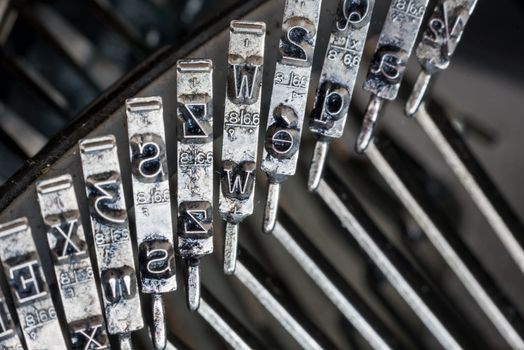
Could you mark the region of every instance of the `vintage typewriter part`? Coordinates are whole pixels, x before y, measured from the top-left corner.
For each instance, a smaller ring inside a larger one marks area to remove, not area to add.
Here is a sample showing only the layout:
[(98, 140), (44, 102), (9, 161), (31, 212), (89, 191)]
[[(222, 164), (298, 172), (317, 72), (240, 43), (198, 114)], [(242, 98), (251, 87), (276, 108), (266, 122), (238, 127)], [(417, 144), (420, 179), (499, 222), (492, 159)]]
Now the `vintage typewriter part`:
[(132, 349), (130, 333), (140, 329), (144, 326), (140, 301), (139, 297), (134, 259), (126, 207), (121, 179), (121, 174), (114, 135), (80, 140), (79, 147), (85, 184), (86, 196), (89, 203), (90, 220), (97, 260), (97, 264), (100, 280), (108, 333), (112, 335), (118, 335), (121, 349)]
[(56, 277), (59, 287), (60, 297), (66, 317), (72, 349), (109, 348), (109, 342), (106, 332), (106, 327), (102, 313), (101, 305), (94, 276), (94, 271), (90, 259), (72, 180), (70, 174), (55, 178), (39, 181), (36, 185), (41, 214), (46, 227), (46, 233), (50, 252), (52, 256)]
[(400, 86), (423, 19), (429, 0), (393, 0), (380, 35), (376, 49), (369, 68), (367, 77), (363, 88), (372, 94), (363, 121), (362, 127), (356, 143), (356, 150), (360, 153), (365, 151), (372, 139), (374, 129), (385, 100), (393, 100), (397, 98)]
[(268, 176), (268, 187), (263, 226), (264, 233), (271, 233), (276, 223), (281, 183), (288, 177), (294, 175), (296, 170), (309, 86), (322, 0), (307, 0), (299, 2), (286, 0), (282, 25), (282, 38), (279, 44), (279, 54), (276, 65), (263, 155), (261, 168)]
[[(231, 347), (236, 349), (339, 348), (409, 349), (422, 348), (522, 348), (522, 270), (518, 268), (522, 223), (501, 194), (509, 194), (512, 206), (518, 206), (519, 185), (504, 159), (519, 159), (514, 135), (521, 122), (515, 118), (510, 122), (504, 105), (518, 106), (519, 84), (513, 84), (513, 93), (501, 82), (502, 66), (512, 67), (513, 50), (505, 55), (504, 64), (493, 64), (505, 51), (495, 38), (511, 36), (513, 19), (485, 28), (494, 15), (502, 13), (517, 20), (519, 3), (507, 0), (498, 7), (479, 1), (452, 65), (429, 93), (422, 93), (415, 117), (417, 123), (403, 121), (407, 101), (416, 81), (409, 68), (396, 100), (387, 104), (383, 130), (369, 146), (365, 157), (356, 157), (349, 146), (355, 141), (355, 116), (365, 114), (365, 101), (359, 87), (354, 91), (345, 134), (330, 140), (330, 149), (316, 195), (307, 192), (308, 164), (318, 138), (307, 131), (301, 137), (302, 149), (295, 176), (285, 183), (272, 236), (260, 235), (263, 181), (251, 193), (256, 196), (253, 213), (243, 221), (239, 239), (238, 264), (232, 276), (224, 276), (221, 244), (226, 240), (222, 225), (214, 222), (215, 254), (210, 254), (201, 275), (201, 296), (198, 310), (192, 314), (185, 309), (183, 292), (161, 293), (166, 305), (166, 349), (215, 348)], [(83, 217), (87, 242), (93, 241), (87, 220), (89, 203), (80, 190), (83, 176), (77, 143), (79, 138), (90, 139), (113, 133), (118, 144), (122, 187), (127, 203), (132, 238), (136, 234), (132, 159), (128, 151), (126, 99), (142, 96), (161, 96), (165, 125), (165, 140), (169, 182), (177, 183), (176, 90), (177, 60), (188, 57), (204, 57), (214, 59), (213, 107), (220, 112), (215, 118), (214, 150), (219, 153), (227, 134), (220, 135), (229, 65), (227, 51), (231, 20), (264, 21), (267, 25), (266, 66), (261, 90), (269, 92), (279, 39), (284, 1), (247, 1), (233, 12), (222, 14), (197, 39), (180, 48), (160, 51), (93, 104), (42, 153), (33, 160), (0, 191), (0, 223), (27, 215), (64, 336), (68, 346), (67, 314), (61, 302), (47, 235), (38, 206), (35, 180), (49, 180), (70, 172), (77, 190), (79, 215)], [(318, 51), (312, 71), (308, 107), (314, 108), (314, 89), (322, 73), (339, 1), (323, 2), (318, 31)], [(55, 2), (39, 5), (35, 16), (16, 1), (16, 15), (0, 6), (0, 42), (11, 24), (31, 21), (36, 28), (41, 14), (52, 27)], [(40, 86), (42, 95), (65, 120), (74, 108), (73, 93), (60, 97), (58, 84), (44, 90), (29, 74), (30, 91)], [(369, 48), (374, 42), (391, 1), (375, 3), (367, 41)], [(6, 309), (12, 317), (15, 347), (17, 333), (21, 349), (26, 345), (11, 291), (5, 287)], [(143, 349), (160, 348), (153, 329), (133, 332), (133, 347)], [(142, 298), (145, 325), (152, 328), (157, 297), (143, 293)], [(27, 66), (7, 50), (0, 66), (8, 64), (21, 78)], [(214, 202), (219, 204), (222, 158), (214, 157)], [(364, 1), (342, 1), (350, 20), (358, 21)], [(472, 3), (462, 2), (465, 11), (453, 12), (459, 2), (446, 1), (449, 24), (457, 14), (464, 21)], [(105, 20), (119, 23), (107, 10), (118, 2), (96, 2)], [(101, 67), (87, 60), (77, 70), (90, 76)], [(26, 137), (21, 153), (36, 149), (39, 138)], [(429, 1), (428, 20), (443, 7), (441, 1)], [(269, 112), (270, 94), (261, 93), (261, 114)], [(138, 245), (132, 244), (138, 271), (142, 268)], [(9, 325), (7, 313), (0, 309), (0, 326)], [(126, 25), (136, 26), (148, 12), (144, 11)], [(95, 95), (90, 89), (78, 89), (85, 100)], [(36, 128), (51, 128), (52, 120), (48, 123), (36, 124)], [(366, 63), (371, 57), (366, 48), (361, 59)], [(150, 1), (153, 8), (171, 1)], [(483, 111), (498, 118), (483, 120)], [(0, 344), (9, 341), (0, 331)], [(127, 31), (136, 44), (141, 39)], [(128, 12), (115, 12), (121, 20)], [(476, 95), (473, 103), (466, 90)], [(71, 38), (61, 44), (68, 48)], [(427, 32), (430, 22), (422, 22)], [(0, 114), (2, 122), (10, 118)], [(103, 84), (100, 74), (95, 81)]]
[(234, 273), (236, 264), (239, 228), (239, 223), (254, 212), (254, 193), (257, 159), (260, 118), (260, 110), (266, 28), (265, 23), (233, 21), (230, 26), (230, 38), (228, 58), (228, 80), (224, 113), (221, 178), (219, 196), (219, 211), (222, 218), (226, 222), (224, 252), (224, 272), (228, 274)]
[(176, 278), (174, 239), (174, 234), (171, 216), (171, 193), (169, 185), (169, 174), (167, 160), (162, 99), (158, 97), (128, 99), (126, 103), (126, 107), (130, 157), (134, 208), (140, 271), (141, 292), (145, 294), (152, 294), (152, 313), (153, 317), (151, 331), (155, 349), (162, 349), (166, 348), (165, 309), (162, 294), (174, 291), (177, 287)]
[(212, 83), (213, 66), (211, 60), (187, 59), (177, 61), (177, 115), (178, 119), (177, 130), (177, 181), (178, 227), (178, 251), (184, 261), (185, 267), (185, 283), (187, 298), (187, 304), (190, 310), (194, 311), (198, 309), (200, 300), (200, 268), (201, 258), (213, 252), (213, 119), (212, 100), (213, 96)]
[(331, 140), (342, 137), (362, 57), (373, 12), (375, 0), (361, 1), (341, 0), (333, 26), (321, 74), (314, 107), (309, 124), (310, 131), (314, 133), (318, 139), (316, 143), (310, 168), (308, 183), (309, 190), (314, 191), (318, 188), (321, 178)]

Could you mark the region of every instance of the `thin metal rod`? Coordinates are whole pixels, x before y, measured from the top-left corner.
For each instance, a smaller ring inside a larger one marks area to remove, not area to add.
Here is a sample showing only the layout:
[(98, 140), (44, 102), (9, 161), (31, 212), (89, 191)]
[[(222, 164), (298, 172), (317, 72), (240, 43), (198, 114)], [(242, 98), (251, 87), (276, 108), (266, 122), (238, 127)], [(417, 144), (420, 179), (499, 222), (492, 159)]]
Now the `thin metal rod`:
[(166, 325), (165, 308), (163, 299), (162, 294), (152, 294), (152, 306), (153, 324), (151, 328), (152, 340), (154, 349), (158, 350), (162, 350), (166, 348), (167, 338)]
[(513, 326), (515, 315), (510, 316), (503, 310), (511, 310), (515, 314), (514, 308), (506, 302), (502, 302), (501, 293), (497, 288), (487, 283), (491, 281), (465, 245), (456, 236), (454, 240), (450, 240), (439, 228), (411, 191), (407, 187), (394, 168), (394, 163), (380, 147), (373, 144), (368, 148), (367, 156), (403, 204), (407, 209), (449, 266), (459, 279), (479, 306), (511, 347), (518, 349), (524, 349), (524, 339)]
[(329, 141), (323, 140), (318, 140), (316, 143), (310, 167), (308, 182), (308, 190), (313, 192), (316, 191), (322, 178), (322, 176), (326, 161), (329, 148)]
[[(279, 289), (278, 300), (275, 293), (268, 288), (271, 288), (263, 283), (271, 278), (261, 273), (261, 268), (244, 252), (237, 263), (235, 275), (277, 321), (291, 336), (298, 344), (302, 349), (313, 349), (334, 348), (334, 346), (326, 339), (321, 334), (301, 313), (299, 309), (293, 309), (293, 314), (291, 313), (289, 305), (284, 305), (285, 295)], [(315, 333), (317, 337), (313, 336)]]
[(365, 113), (361, 130), (358, 136), (355, 148), (358, 153), (363, 153), (367, 148), (372, 138), (377, 120), (379, 116), (381, 110), (383, 106), (384, 100), (376, 95), (372, 95), (368, 105)]
[(277, 218), (278, 210), (278, 206), (280, 194), (280, 183), (272, 183), (270, 182), (268, 187), (267, 196), (264, 215), (263, 224), (263, 232), (267, 234), (271, 233), (275, 226)]
[(130, 333), (123, 333), (118, 335), (120, 336), (118, 337), (119, 341), (119, 346), (120, 350), (133, 350), (133, 348)]
[[(273, 235), (297, 262), (344, 316), (357, 330), (370, 345), (373, 349), (392, 349), (391, 341), (393, 337), (389, 331), (384, 335), (385, 326), (374, 315), (372, 324), (369, 319), (372, 312), (365, 303), (348, 284), (344, 282), (343, 278), (323, 258), (319, 261), (321, 254), (305, 237), (302, 233), (297, 230), (292, 230), (288, 231), (280, 222), (277, 222)], [(376, 325), (377, 322), (381, 323), (377, 329)]]
[(432, 75), (428, 73), (422, 68), (413, 87), (412, 92), (407, 101), (405, 109), (405, 112), (408, 117), (414, 117), (421, 105), (423, 101), (429, 86), (430, 80), (431, 82)]
[(524, 245), (521, 237), (524, 230), (524, 226), (520, 221), (474, 156), (462, 138), (455, 130), (447, 118), (437, 113), (428, 113), (427, 108), (424, 104), (419, 110), (416, 117), (417, 121), (441, 153), (445, 160), (474, 202), (519, 268), (524, 274)]
[(239, 229), (239, 224), (237, 223), (226, 222), (225, 236), (224, 253), (224, 273), (229, 275), (234, 274), (236, 266), (237, 256), (238, 239)]
[(258, 338), (257, 338), (223, 306), (223, 304), (214, 297), (209, 290), (203, 287), (202, 292), (201, 304), (198, 312), (202, 318), (204, 318), (215, 331), (223, 338), (226, 343), (230, 345), (232, 349), (262, 349), (266, 348)]
[(186, 294), (187, 300), (187, 305), (190, 311), (195, 311), (199, 308), (200, 302), (200, 291), (201, 287), (200, 280), (200, 265), (195, 265), (189, 262), (185, 262), (186, 266), (185, 279)]
[[(351, 211), (337, 195), (339, 188), (335, 192), (323, 179), (317, 192), (326, 204), (340, 220), (344, 228), (348, 230), (361, 247), (373, 261), (392, 285), (442, 346), (446, 349), (462, 349), (461, 342), (458, 338), (459, 333), (453, 334), (449, 323), (443, 321), (444, 316), (440, 307), (434, 304), (428, 299), (429, 293), (420, 293), (425, 287), (417, 286), (408, 270), (411, 265), (405, 264), (403, 271), (391, 260), (390, 255), (396, 254), (397, 259), (401, 256), (389, 243), (387, 247), (382, 244), (387, 238), (376, 236), (380, 233), (374, 229), (375, 233), (374, 238), (369, 234), (367, 228), (363, 226), (363, 222), (368, 225), (372, 224), (364, 213), (347, 189), (344, 193), (344, 197), (348, 202), (351, 198)], [(355, 208), (357, 208), (358, 215), (354, 214)]]

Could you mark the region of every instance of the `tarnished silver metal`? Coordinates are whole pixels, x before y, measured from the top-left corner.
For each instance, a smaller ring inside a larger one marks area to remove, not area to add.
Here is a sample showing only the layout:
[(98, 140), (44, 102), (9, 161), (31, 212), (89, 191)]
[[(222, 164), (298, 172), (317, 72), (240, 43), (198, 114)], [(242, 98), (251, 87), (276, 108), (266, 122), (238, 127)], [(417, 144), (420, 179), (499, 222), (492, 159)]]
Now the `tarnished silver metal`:
[(279, 46), (279, 57), (276, 67), (273, 85), (263, 157), (261, 168), (267, 174), (270, 185), (267, 197), (265, 215), (263, 225), (263, 231), (269, 233), (273, 230), (276, 220), (279, 190), (274, 188), (279, 186), (286, 178), (295, 174), (309, 86), (313, 57), (316, 41), (320, 14), (321, 0), (286, 0), (282, 25), (282, 35)]
[(360, 65), (375, 2), (374, 0), (341, 0), (333, 26), (321, 74), (315, 101), (309, 124), (309, 128), (318, 139), (310, 169), (308, 187), (310, 191), (315, 191), (319, 184), (331, 140), (342, 137)]
[(46, 280), (42, 268), (41, 262), (31, 232), (27, 219), (23, 217), (0, 225), (0, 257), (14, 303), (27, 349), (31, 350), (44, 349), (67, 349), (66, 344)]
[(393, 0), (387, 15), (364, 85), (364, 89), (372, 94), (370, 105), (365, 114), (362, 127), (356, 143), (356, 150), (360, 153), (364, 152), (370, 143), (379, 114), (384, 100), (392, 100), (396, 99), (405, 71), (407, 63), (412, 51), (428, 4), (428, 0)]
[(128, 220), (115, 139), (113, 135), (81, 140), (79, 145), (90, 213), (90, 219), (102, 291), (108, 334), (118, 335), (123, 346), (132, 346), (126, 342), (130, 336), (130, 332), (138, 330), (144, 327), (139, 296)]
[[(171, 195), (169, 183), (162, 101), (161, 97), (131, 98), (126, 101), (127, 122), (130, 152), (133, 199), (135, 211), (135, 220), (142, 293), (155, 295), (152, 305), (155, 309), (152, 314), (157, 316), (164, 315), (164, 310), (157, 310), (164, 305), (159, 298), (161, 293), (166, 293), (176, 290), (177, 286), (176, 282), (175, 253), (173, 243), (173, 228), (171, 216)], [(152, 336), (155, 349), (164, 349), (166, 345), (165, 319), (156, 318), (153, 323)]]
[(71, 176), (69, 174), (37, 182), (36, 187), (42, 217), (45, 224), (48, 243), (53, 262), (57, 282), (69, 332), (72, 349), (106, 349), (110, 347), (93, 269), (90, 258)]
[(266, 27), (264, 22), (232, 21), (230, 25), (230, 37), (228, 59), (228, 77), (224, 116), (221, 178), (220, 188), (219, 211), (222, 219), (226, 221), (226, 239), (224, 249), (224, 270), (226, 274), (231, 274), (235, 271), (238, 236), (238, 224), (245, 218), (253, 213), (255, 181), (260, 118), (261, 90), (262, 83)]
[(432, 74), (445, 69), (449, 66), (451, 58), (459, 43), (466, 25), (476, 5), (477, 0), (440, 0), (429, 20), (421, 41), (418, 46), (416, 51), (417, 57), (422, 67), (416, 83), (406, 105), (406, 113), (408, 117), (413, 117), (419, 108), (428, 88)]
[(16, 327), (9, 311), (7, 302), (1, 290), (0, 293), (0, 349), (7, 350), (23, 350), (24, 348), (20, 339), (17, 332)]
[(213, 253), (213, 124), (212, 101), (212, 74), (213, 68), (211, 60), (197, 59), (185, 59), (177, 61), (177, 135), (178, 139), (177, 159), (178, 167), (177, 172), (178, 238), (178, 250), (184, 262), (186, 268), (185, 277), (188, 308), (193, 311), (198, 310), (200, 297), (200, 287), (199, 268), (201, 257)]

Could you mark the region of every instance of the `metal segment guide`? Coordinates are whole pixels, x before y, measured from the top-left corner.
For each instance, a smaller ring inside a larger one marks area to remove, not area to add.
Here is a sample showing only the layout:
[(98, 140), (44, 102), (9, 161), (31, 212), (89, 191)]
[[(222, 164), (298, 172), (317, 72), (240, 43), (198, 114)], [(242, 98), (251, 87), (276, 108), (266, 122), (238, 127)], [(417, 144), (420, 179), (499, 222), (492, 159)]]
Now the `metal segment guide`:
[(364, 118), (362, 127), (356, 143), (356, 150), (361, 153), (365, 151), (371, 141), (376, 123), (385, 100), (392, 100), (396, 99), (405, 71), (407, 63), (413, 49), (423, 18), (429, 0), (393, 0), (389, 9), (368, 73), (367, 78), (364, 84), (364, 89), (372, 94)]
[(227, 91), (225, 105), (222, 154), (221, 185), (219, 204), (219, 209), (222, 219), (226, 221), (226, 227), (224, 253), (224, 272), (231, 275), (235, 271), (238, 240), (238, 224), (245, 218), (253, 213), (254, 205), (254, 193), (260, 117), (260, 100), (263, 71), (264, 49), (266, 30), (265, 22), (250, 22), (232, 21), (230, 27), (230, 38), (228, 60), (228, 74)]
[(132, 98), (126, 101), (126, 106), (130, 153), (132, 182), (138, 252), (141, 281), (141, 292), (153, 295), (153, 327), (151, 327), (153, 343), (156, 349), (164, 349), (166, 345), (165, 312), (161, 294), (176, 290), (177, 286), (176, 282), (175, 253), (173, 243), (173, 229), (171, 217), (171, 196), (169, 183), (162, 101), (161, 97)]
[(280, 185), (287, 177), (295, 174), (306, 105), (312, 65), (320, 14), (321, 0), (286, 0), (282, 25), (282, 35), (279, 46), (279, 58), (276, 65), (263, 157), (261, 168), (268, 175), (269, 185), (264, 216), (263, 231), (270, 234), (276, 223), (280, 190)]
[(67, 349), (55, 308), (36, 248), (27, 219), (25, 217), (0, 225), (0, 257), (18, 317), (23, 336), (28, 350), (50, 349), (63, 350)]
[(451, 58), (459, 43), (466, 25), (476, 5), (477, 0), (440, 0), (430, 18), (422, 39), (418, 46), (416, 53), (422, 68), (406, 106), (406, 114), (409, 116), (414, 116), (423, 100), (433, 74), (439, 71), (444, 70), (449, 66)]
[(120, 347), (124, 349), (131, 349), (130, 332), (138, 330), (144, 326), (139, 296), (126, 208), (116, 145), (114, 136), (110, 135), (94, 138), (81, 140), (79, 144), (90, 214), (91, 224), (101, 284), (108, 334), (119, 335)]
[(213, 253), (213, 125), (212, 102), (212, 64), (211, 60), (193, 59), (185, 59), (177, 62), (177, 140), (177, 166), (178, 242), (178, 250), (185, 263), (185, 279), (188, 308), (193, 311), (198, 309), (200, 298), (200, 285), (199, 268), (201, 257)]
[(93, 270), (87, 246), (71, 176), (64, 175), (57, 177), (37, 182), (36, 188), (42, 217), (44, 221), (49, 248), (53, 261), (56, 278), (69, 332), (72, 349), (109, 349), (109, 343)]
[(310, 191), (315, 191), (319, 185), (331, 140), (342, 137), (350, 105), (372, 16), (375, 0), (341, 0), (339, 6), (333, 26), (323, 66), (314, 106), (309, 125), (310, 131), (314, 133), (317, 139), (309, 174), (308, 187)]

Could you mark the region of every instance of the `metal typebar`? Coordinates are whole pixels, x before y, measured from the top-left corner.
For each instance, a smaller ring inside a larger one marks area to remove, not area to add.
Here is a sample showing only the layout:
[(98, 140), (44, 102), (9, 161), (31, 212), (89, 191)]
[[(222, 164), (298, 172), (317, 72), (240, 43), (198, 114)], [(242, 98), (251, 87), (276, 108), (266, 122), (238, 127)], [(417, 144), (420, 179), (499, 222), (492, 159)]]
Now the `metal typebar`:
[(151, 330), (154, 347), (158, 350), (164, 349), (166, 345), (166, 325), (164, 304), (162, 294), (171, 292), (177, 289), (176, 277), (174, 241), (174, 235), (171, 216), (171, 194), (169, 186), (169, 181), (162, 101), (161, 97), (146, 97), (126, 100), (126, 108), (130, 155), (135, 224), (138, 249), (142, 293), (152, 294), (152, 306), (153, 324)]
[(43, 233), (47, 235), (48, 245), (53, 259), (54, 269), (69, 332), (69, 338), (73, 349), (88, 349), (92, 348), (103, 349), (110, 347), (96, 283), (82, 224), (71, 175), (65, 175), (57, 177), (37, 182), (36, 187), (41, 213), (46, 229)]
[(329, 263), (301, 231), (295, 227), (288, 218), (284, 216), (277, 223), (273, 233), (275, 237), (304, 270), (344, 316), (374, 349), (391, 349), (399, 346), (398, 342), (393, 335), (351, 286), (346, 283), (343, 278)]
[(298, 308), (291, 311), (291, 307), (285, 304), (285, 296), (280, 288), (277, 295), (267, 283), (270, 279), (263, 271), (259, 265), (248, 255), (245, 250), (240, 257), (234, 274), (265, 308), (294, 339), (302, 349), (332, 349), (337, 348), (306, 318)]
[(29, 350), (46, 349), (66, 350), (67, 348), (57, 315), (43, 271), (41, 263), (28, 221), (25, 217), (0, 225), (0, 257), (14, 303), (27, 349)]
[(254, 194), (259, 132), (261, 95), (266, 28), (265, 22), (250, 22), (232, 21), (230, 27), (230, 38), (228, 60), (228, 77), (224, 116), (221, 177), (219, 207), (220, 215), (226, 222), (224, 253), (224, 272), (231, 275), (235, 270), (238, 240), (239, 223), (254, 212)]
[(12, 318), (9, 310), (7, 301), (2, 291), (0, 291), (0, 348), (7, 350), (23, 350), (24, 348), (20, 339), (17, 332), (17, 328)]
[(261, 350), (265, 348), (259, 340), (252, 334), (225, 309), (212, 295), (206, 288), (202, 288), (202, 295), (201, 304), (198, 311), (201, 317), (205, 319), (214, 330), (234, 349), (248, 350), (253, 349), (259, 349)]
[(466, 25), (476, 6), (478, 0), (440, 0), (429, 20), (421, 41), (418, 46), (416, 53), (422, 69), (418, 76), (411, 95), (408, 99), (406, 106), (406, 115), (411, 117), (415, 115), (421, 104), (427, 91), (432, 75), (440, 71), (444, 70), (449, 66), (451, 58), (459, 43)]
[(341, 0), (333, 26), (321, 74), (314, 107), (310, 119), (309, 128), (315, 135), (317, 139), (309, 174), (308, 187), (310, 191), (315, 191), (321, 179), (330, 142), (334, 139), (342, 137), (352, 97), (370, 24), (375, 3), (374, 0), (363, 1), (347, 0)]
[(211, 60), (195, 59), (186, 59), (177, 61), (177, 121), (177, 147), (177, 171), (178, 239), (178, 250), (184, 261), (185, 267), (185, 282), (188, 308), (193, 311), (198, 310), (200, 299), (200, 278), (199, 273), (201, 258), (213, 252), (213, 122), (212, 99), (213, 95), (212, 82), (213, 67)]
[(439, 302), (438, 298), (411, 265), (388, 241), (384, 235), (375, 225), (350, 191), (341, 184), (334, 174), (326, 172), (326, 181), (321, 181), (318, 189), (318, 193), (325, 203), (333, 212), (361, 247), (377, 266), (391, 284), (442, 346), (447, 349), (461, 349), (465, 344), (464, 336), (456, 328), (461, 326), (458, 320), (452, 317), (445, 311), (448, 307)]
[(521, 333), (523, 323), (522, 319), (514, 307), (507, 300), (487, 273), (457, 234), (450, 234), (441, 229), (434, 220), (435, 215), (430, 216), (428, 210), (428, 203), (423, 201), (412, 188), (401, 159), (393, 147), (386, 141), (371, 144), (367, 152), (367, 156), (424, 232), (440, 254), (468, 291), (472, 297), (511, 347), (515, 349), (524, 349), (524, 339)]
[(449, 166), (468, 193), (477, 207), (484, 216), (515, 262), (520, 270), (524, 273), (524, 239), (521, 235), (524, 231), (524, 225), (518, 218), (471, 151), (461, 136), (442, 112), (437, 110), (428, 112), (428, 106), (423, 104), (419, 109), (416, 116), (417, 121), (440, 152)]
[(264, 233), (270, 233), (275, 226), (277, 215), (280, 190), (280, 184), (296, 172), (301, 135), (305, 112), (312, 65), (320, 14), (321, 0), (287, 0), (284, 9), (284, 17), (282, 23), (282, 36), (279, 46), (280, 52), (276, 66), (269, 112), (268, 123), (261, 167), (268, 177), (269, 183), (263, 225)]
[(102, 291), (108, 333), (119, 336), (120, 345), (121, 349), (132, 349), (130, 333), (140, 329), (144, 326), (135, 270), (134, 259), (128, 220), (116, 143), (114, 136), (110, 135), (95, 138), (80, 140), (79, 145), (87, 197), (89, 203), (90, 219)]
[(385, 100), (392, 100), (396, 99), (406, 68), (407, 63), (412, 52), (429, 0), (393, 0), (390, 6), (368, 73), (364, 86), (365, 90), (371, 93), (371, 98), (364, 116), (362, 127), (356, 143), (356, 150), (360, 153), (364, 152), (371, 141), (376, 123)]

